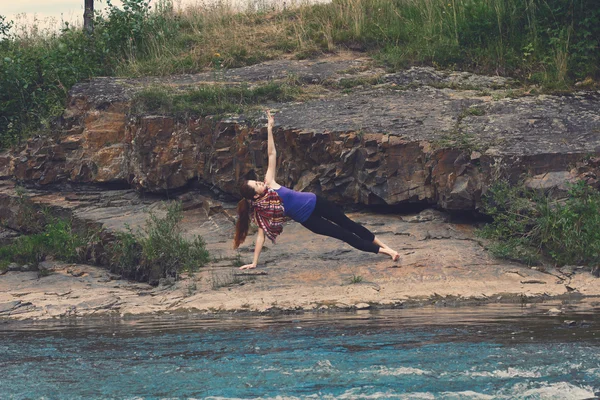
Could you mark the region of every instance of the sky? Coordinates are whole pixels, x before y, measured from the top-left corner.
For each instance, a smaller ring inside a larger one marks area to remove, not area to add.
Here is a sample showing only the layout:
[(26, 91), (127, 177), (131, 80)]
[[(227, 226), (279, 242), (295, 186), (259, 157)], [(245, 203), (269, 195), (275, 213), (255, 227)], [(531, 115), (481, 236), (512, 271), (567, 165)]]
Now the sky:
[[(0, 0), (0, 15), (6, 16), (6, 19), (14, 21), (15, 25), (21, 26), (32, 23), (35, 19), (38, 25), (45, 29), (60, 29), (63, 21), (80, 26), (83, 24), (83, 12), (84, 0)], [(94, 0), (96, 10), (102, 9), (106, 7), (106, 0)], [(121, 2), (116, 0), (112, 3), (120, 6)]]

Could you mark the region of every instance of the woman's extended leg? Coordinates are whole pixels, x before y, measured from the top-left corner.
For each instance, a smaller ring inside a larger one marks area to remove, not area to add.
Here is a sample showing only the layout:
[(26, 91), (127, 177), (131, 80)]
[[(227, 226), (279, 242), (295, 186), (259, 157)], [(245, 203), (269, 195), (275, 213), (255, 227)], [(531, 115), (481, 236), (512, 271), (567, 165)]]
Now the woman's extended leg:
[[(318, 215), (338, 225), (348, 231), (367, 241), (374, 242), (375, 236), (371, 231), (347, 217), (343, 211), (340, 208), (323, 197), (317, 196), (317, 199), (313, 215)], [(374, 243), (382, 247), (379, 243)]]
[(314, 233), (331, 237), (341, 240), (360, 250), (377, 254), (384, 249), (371, 241), (361, 238), (349, 231), (339, 226), (324, 218), (313, 213), (302, 225)]
[(313, 215), (317, 215), (335, 223), (346, 230), (358, 236), (362, 239), (369, 241), (381, 248), (380, 252), (389, 255), (396, 262), (399, 258), (399, 254), (376, 237), (371, 231), (347, 217), (341, 209), (323, 197), (317, 196), (317, 201)]

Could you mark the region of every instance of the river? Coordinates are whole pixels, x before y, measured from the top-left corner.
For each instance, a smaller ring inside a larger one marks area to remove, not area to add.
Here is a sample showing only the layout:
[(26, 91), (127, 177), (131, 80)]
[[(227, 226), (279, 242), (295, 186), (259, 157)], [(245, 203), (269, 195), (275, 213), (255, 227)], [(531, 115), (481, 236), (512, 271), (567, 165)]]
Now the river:
[(240, 316), (164, 315), (139, 318), (68, 320), (45, 323), (5, 323), (0, 326), (0, 391), (3, 399), (175, 399), (289, 398), (360, 399), (590, 399), (600, 395), (600, 308), (574, 310), (562, 315), (548, 314), (547, 307), (522, 308), (512, 304), (476, 307), (407, 309), (276, 316)]

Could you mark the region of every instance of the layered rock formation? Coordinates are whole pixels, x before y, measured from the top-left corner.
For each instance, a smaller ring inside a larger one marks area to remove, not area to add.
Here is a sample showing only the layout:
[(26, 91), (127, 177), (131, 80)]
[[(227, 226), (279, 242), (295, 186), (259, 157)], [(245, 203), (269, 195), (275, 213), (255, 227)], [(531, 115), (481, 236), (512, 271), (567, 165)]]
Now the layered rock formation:
[[(219, 84), (258, 83), (294, 78), (297, 82), (318, 87), (317, 94), (303, 101), (264, 105), (276, 110), (276, 142), (279, 160), (278, 182), (298, 190), (311, 190), (342, 203), (399, 205), (410, 201), (436, 205), (449, 210), (475, 210), (478, 206), (481, 194), (492, 180), (503, 177), (514, 180), (528, 178), (529, 185), (545, 188), (582, 178), (596, 185), (600, 152), (600, 93), (579, 93), (567, 96), (530, 95), (514, 90), (511, 80), (463, 73), (438, 72), (427, 68), (417, 68), (393, 74), (371, 68), (368, 59), (339, 58), (321, 61), (276, 61), (225, 72), (218, 77)], [(191, 182), (198, 181), (235, 195), (238, 181), (243, 178), (262, 177), (266, 166), (266, 130), (252, 122), (257, 115), (231, 117), (217, 120), (210, 117), (180, 119), (167, 115), (137, 115), (130, 104), (137, 90), (160, 82), (181, 90), (215, 82), (214, 73), (160, 79), (136, 79), (100, 78), (74, 86), (63, 119), (62, 130), (53, 137), (32, 138), (22, 147), (0, 157), (0, 176), (41, 186), (72, 183), (130, 186), (144, 192), (162, 193), (183, 188)]]

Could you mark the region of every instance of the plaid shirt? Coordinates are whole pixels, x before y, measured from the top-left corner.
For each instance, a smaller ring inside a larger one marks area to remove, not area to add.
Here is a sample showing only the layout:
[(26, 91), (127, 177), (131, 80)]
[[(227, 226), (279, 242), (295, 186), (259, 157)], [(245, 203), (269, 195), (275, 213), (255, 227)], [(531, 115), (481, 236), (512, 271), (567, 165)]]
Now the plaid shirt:
[(267, 237), (275, 244), (276, 237), (282, 233), (283, 229), (283, 224), (286, 219), (284, 215), (284, 208), (281, 199), (275, 190), (271, 189), (268, 189), (265, 195), (259, 199), (251, 201), (252, 213), (254, 221), (264, 232)]

